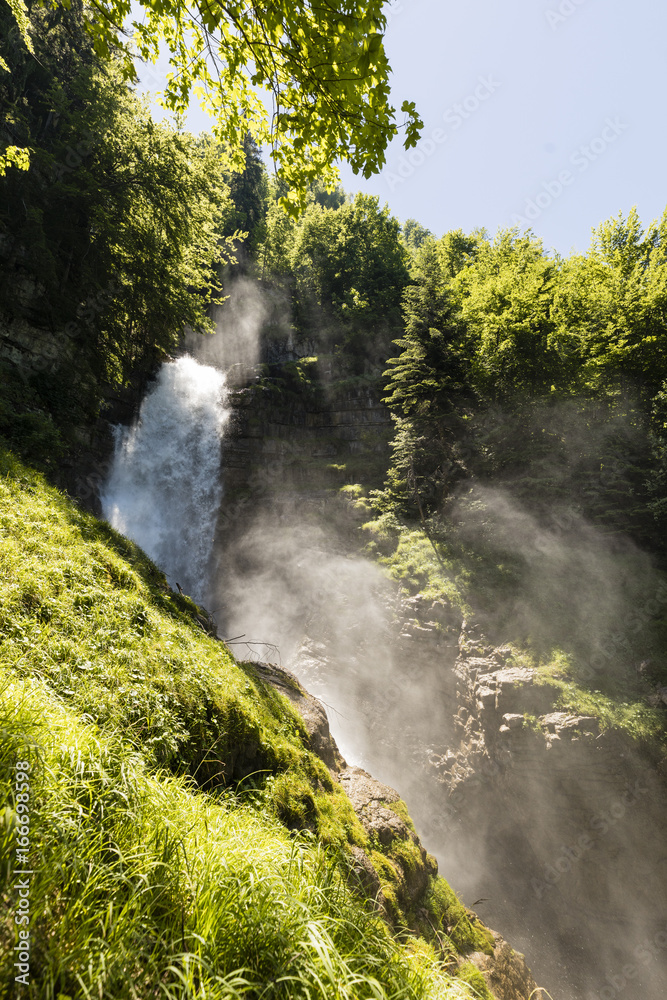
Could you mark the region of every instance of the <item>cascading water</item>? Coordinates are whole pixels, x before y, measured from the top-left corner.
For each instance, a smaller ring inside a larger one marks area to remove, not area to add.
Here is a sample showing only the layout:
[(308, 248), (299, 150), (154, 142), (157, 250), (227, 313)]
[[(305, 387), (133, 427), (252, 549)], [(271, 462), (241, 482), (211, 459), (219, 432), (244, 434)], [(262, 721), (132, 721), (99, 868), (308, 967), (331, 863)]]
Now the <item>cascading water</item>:
[(208, 592), (208, 571), (217, 514), (222, 496), (220, 444), (229, 413), (226, 403), (225, 378), (220, 370), (199, 364), (193, 357), (185, 356), (162, 365), (154, 384), (143, 400), (137, 422), (131, 428), (118, 428), (112, 469), (101, 497), (103, 516), (118, 530), (139, 544), (166, 573), (172, 585), (178, 584), (197, 601), (205, 602)]

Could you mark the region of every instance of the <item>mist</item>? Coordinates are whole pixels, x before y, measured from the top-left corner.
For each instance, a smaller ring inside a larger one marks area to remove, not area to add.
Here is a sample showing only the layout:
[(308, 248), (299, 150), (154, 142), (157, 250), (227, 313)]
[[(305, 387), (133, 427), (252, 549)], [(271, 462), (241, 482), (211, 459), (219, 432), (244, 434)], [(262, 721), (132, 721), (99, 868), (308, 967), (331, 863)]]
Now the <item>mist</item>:
[[(331, 730), (345, 758), (396, 788), (405, 800), (424, 844), (437, 858), (442, 873), (480, 916), (525, 954), (538, 982), (557, 1000), (609, 1000), (639, 989), (643, 1000), (661, 1000), (667, 975), (667, 934), (663, 912), (667, 874), (662, 832), (667, 814), (667, 798), (650, 761), (618, 738), (601, 736), (593, 720), (558, 709), (558, 699), (576, 682), (598, 698), (635, 678), (638, 699), (644, 697), (652, 656), (649, 625), (665, 611), (667, 593), (649, 555), (607, 525), (594, 525), (572, 501), (571, 480), (579, 474), (582, 455), (602, 446), (575, 424), (577, 444), (570, 455), (563, 443), (558, 454), (543, 453), (533, 467), (513, 479), (469, 477), (449, 501), (441, 541), (466, 570), (473, 612), (410, 590), (362, 552), (365, 538), (344, 497), (308, 484), (309, 440), (287, 422), (262, 440), (262, 410), (255, 411), (253, 433), (262, 446), (250, 455), (238, 441), (237, 467), (220, 466), (220, 436), (214, 442), (217, 466), (199, 459), (201, 441), (176, 444), (179, 425), (189, 425), (188, 408), (172, 385), (173, 402), (162, 402), (158, 419), (149, 417), (159, 395), (148, 393), (137, 427), (119, 437), (119, 468), (113, 472), (103, 502), (130, 534), (196, 595), (206, 593), (207, 606), (239, 659), (270, 660), (290, 669), (327, 708)], [(241, 278), (232, 284), (221, 333), (196, 343), (201, 370), (186, 392), (194, 397), (233, 360), (239, 385), (254, 376), (267, 323), (284, 334), (271, 348), (276, 358), (288, 359), (297, 348), (284, 324), (283, 304)], [(151, 504), (180, 478), (186, 496), (194, 493), (195, 465), (203, 474), (212, 502), (188, 552), (187, 512), (154, 517)], [(531, 503), (530, 476), (562, 485), (555, 504)], [(225, 432), (223, 455), (234, 449), (235, 420), (214, 420)], [(550, 411), (553, 431), (573, 423), (573, 411)], [(206, 584), (185, 575), (188, 561), (206, 567)], [(538, 672), (557, 658), (560, 687)], [(203, 406), (220, 407), (220, 394)], [(209, 546), (210, 559), (193, 546)], [(155, 440), (172, 442), (160, 451)]]
[(477, 484), (456, 500), (451, 513), (458, 540), (507, 568), (507, 586), (494, 594), (494, 606), (486, 609), (487, 630), (493, 635), (498, 634), (500, 643), (510, 638), (530, 643), (536, 653), (546, 655), (557, 645), (578, 660), (578, 678), (584, 680), (607, 671), (620, 654), (626, 666), (640, 659), (624, 631), (641, 640), (642, 608), (662, 590), (651, 557), (623, 536), (604, 533), (571, 507), (552, 508), (545, 517), (531, 512), (506, 489)]
[(224, 370), (230, 385), (241, 385), (253, 377), (260, 358), (260, 334), (269, 314), (269, 303), (255, 281), (240, 276), (232, 279), (225, 288), (226, 299), (221, 305), (213, 307), (212, 317), (216, 330), (214, 334), (203, 336), (191, 332), (186, 335), (185, 345), (187, 350), (195, 355), (202, 364)]
[[(450, 512), (454, 543), (508, 564), (507, 582), (482, 595), (478, 613), (463, 623), (460, 614), (409, 593), (360, 552), (360, 540), (337, 515), (335, 500), (318, 504), (292, 494), (276, 495), (223, 529), (218, 539), (218, 613), (228, 637), (244, 635), (233, 648), (240, 657), (278, 660), (327, 706), (331, 728), (345, 758), (397, 788), (407, 803), (426, 847), (437, 856), (441, 871), (470, 905), (481, 897), (478, 913), (525, 953), (536, 976), (560, 1000), (619, 995), (607, 974), (618, 984), (624, 967), (637, 966), (633, 982), (644, 998), (659, 999), (667, 970), (667, 952), (654, 944), (663, 930), (660, 913), (667, 875), (661, 836), (667, 802), (650, 765), (627, 749), (596, 738), (565, 740), (549, 733), (531, 748), (529, 739), (499, 750), (494, 732), (479, 721), (467, 734), (461, 723), (461, 705), (473, 715), (477, 674), (502, 670), (508, 642), (527, 647), (537, 664), (559, 649), (567, 680), (606, 690), (625, 672), (637, 677), (645, 654), (643, 630), (667, 600), (649, 556), (626, 539), (610, 537), (567, 506), (538, 516), (506, 488), (477, 484), (459, 494)], [(458, 765), (475, 770), (453, 787), (446, 769)], [(547, 684), (538, 698), (556, 700)], [(538, 711), (528, 703), (511, 711)], [(472, 700), (466, 701), (465, 684), (472, 685)], [(472, 674), (463, 651), (468, 644)]]
[(244, 386), (256, 379), (259, 362), (272, 359), (266, 352), (266, 337), (270, 336), (280, 359), (297, 357), (290, 317), (289, 304), (285, 293), (275, 288), (260, 285), (257, 281), (242, 275), (233, 275), (224, 282), (225, 301), (211, 310), (216, 333), (204, 336), (191, 332), (186, 333), (185, 348), (202, 363), (224, 371), (228, 384), (234, 387)]

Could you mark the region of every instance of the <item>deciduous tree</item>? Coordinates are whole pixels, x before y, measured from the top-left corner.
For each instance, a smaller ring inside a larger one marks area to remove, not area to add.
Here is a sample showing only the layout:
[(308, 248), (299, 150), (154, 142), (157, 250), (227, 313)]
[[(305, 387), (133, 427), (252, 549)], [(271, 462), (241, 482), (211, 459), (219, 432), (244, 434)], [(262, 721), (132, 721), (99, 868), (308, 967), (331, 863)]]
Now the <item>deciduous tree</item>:
[[(305, 206), (307, 186), (317, 178), (334, 184), (337, 159), (347, 159), (354, 171), (368, 177), (383, 166), (387, 142), (404, 127), (406, 148), (415, 145), (422, 125), (413, 102), (403, 101), (404, 121), (399, 126), (389, 92), (390, 68), (382, 42), (386, 23), (383, 0), (306, 0), (249, 2), (245, 0), (197, 0), (190, 6), (179, 0), (140, 0), (133, 10), (130, 0), (91, 0), (86, 9), (86, 24), (99, 57), (120, 60), (126, 80), (136, 78), (133, 55), (155, 62), (162, 46), (167, 46), (172, 68), (163, 97), (168, 108), (183, 113), (193, 95), (214, 116), (216, 137), (232, 151), (234, 169), (243, 170), (243, 141), (248, 131), (259, 145), (269, 145), (274, 163), (287, 183), (283, 202), (294, 213)], [(30, 46), (30, 32), (23, 0), (11, 0), (11, 7), (25, 42)], [(55, 6), (69, 7), (69, 0), (49, 0)]]

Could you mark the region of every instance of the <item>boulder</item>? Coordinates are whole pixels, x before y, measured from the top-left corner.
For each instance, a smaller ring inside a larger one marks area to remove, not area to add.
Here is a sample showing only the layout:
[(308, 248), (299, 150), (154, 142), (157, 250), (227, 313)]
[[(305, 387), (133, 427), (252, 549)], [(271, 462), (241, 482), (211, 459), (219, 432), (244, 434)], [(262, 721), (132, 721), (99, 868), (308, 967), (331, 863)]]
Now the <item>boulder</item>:
[(526, 720), (524, 714), (512, 713), (507, 713), (503, 715), (503, 725), (507, 727), (508, 730), (518, 729), (523, 728)]
[(494, 933), (494, 952), (492, 956), (478, 951), (465, 957), (482, 972), (490, 990), (497, 1000), (539, 1000), (544, 994), (544, 1000), (549, 995), (538, 987), (521, 953), (516, 952), (500, 935)]
[(345, 767), (345, 763), (330, 732), (327, 714), (321, 702), (304, 690), (295, 676), (290, 672), (273, 664), (257, 663), (254, 667), (261, 679), (278, 690), (288, 698), (301, 714), (309, 740), (309, 747), (332, 771), (337, 772)]
[(577, 716), (562, 712), (553, 712), (540, 717), (540, 722), (543, 727), (559, 736), (564, 733), (571, 735), (575, 733), (597, 733), (599, 730), (599, 721), (596, 717)]
[[(512, 666), (477, 674), (475, 688), (477, 707), (480, 711), (488, 710), (506, 714), (541, 714), (553, 706), (555, 691), (551, 686), (536, 683), (537, 674), (534, 670), (522, 667)], [(488, 659), (470, 658), (465, 661), (467, 668), (477, 670), (483, 663), (487, 666), (495, 663)]]

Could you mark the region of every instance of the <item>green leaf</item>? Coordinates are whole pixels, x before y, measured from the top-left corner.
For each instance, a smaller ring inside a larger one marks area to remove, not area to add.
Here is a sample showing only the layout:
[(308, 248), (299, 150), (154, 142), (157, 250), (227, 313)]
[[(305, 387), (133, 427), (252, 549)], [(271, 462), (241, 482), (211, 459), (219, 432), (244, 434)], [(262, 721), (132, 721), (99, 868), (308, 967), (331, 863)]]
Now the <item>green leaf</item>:
[[(9, 5), (20, 32), (22, 38), (28, 50), (34, 55), (34, 50), (31, 39), (29, 34), (30, 22), (27, 8), (23, 0), (8, 0)], [(3, 68), (8, 68), (6, 64), (2, 60)]]

